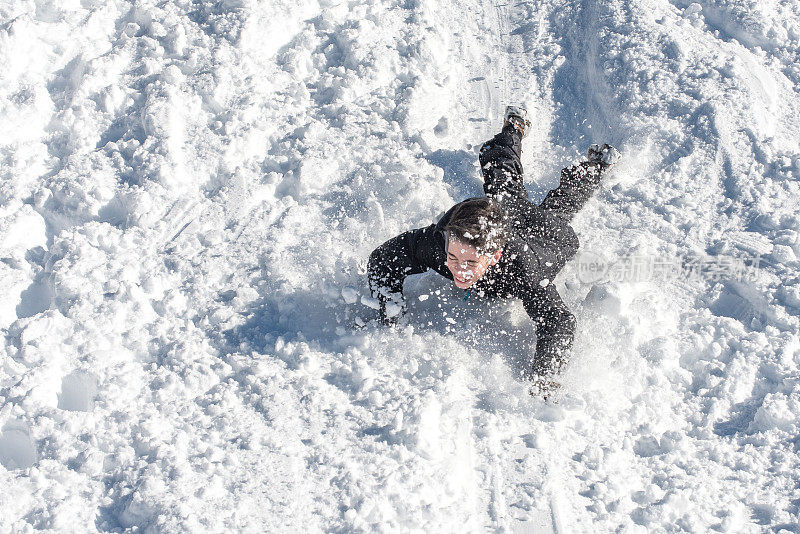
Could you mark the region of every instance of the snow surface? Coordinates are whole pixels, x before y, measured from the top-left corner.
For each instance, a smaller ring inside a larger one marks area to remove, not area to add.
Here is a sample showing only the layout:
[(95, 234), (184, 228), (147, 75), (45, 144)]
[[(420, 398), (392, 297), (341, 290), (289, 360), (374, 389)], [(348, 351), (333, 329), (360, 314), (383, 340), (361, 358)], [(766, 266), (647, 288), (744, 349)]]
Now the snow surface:
[[(0, 351), (0, 531), (291, 532), (305, 531), (406, 532), (800, 532), (800, 260), (800, 3), (795, 0), (533, 0), (525, 2), (176, 0), (4, 0), (0, 6)], [(364, 287), (365, 258), (376, 245), (405, 229), (426, 225), (456, 201), (480, 192), (476, 147), (498, 129), (505, 103), (526, 102), (536, 126), (525, 142), (526, 181), (535, 201), (557, 184), (558, 172), (594, 142), (612, 142), (624, 157), (575, 222), (584, 253), (553, 281), (579, 320), (573, 356), (556, 402), (534, 398), (516, 377), (536, 342), (520, 303), (465, 302), (448, 282), (430, 273), (407, 280), (409, 312), (398, 328), (352, 328), (369, 303)], [(751, 274), (615, 277), (607, 265), (630, 266), (637, 258), (694, 260), (758, 257)]]

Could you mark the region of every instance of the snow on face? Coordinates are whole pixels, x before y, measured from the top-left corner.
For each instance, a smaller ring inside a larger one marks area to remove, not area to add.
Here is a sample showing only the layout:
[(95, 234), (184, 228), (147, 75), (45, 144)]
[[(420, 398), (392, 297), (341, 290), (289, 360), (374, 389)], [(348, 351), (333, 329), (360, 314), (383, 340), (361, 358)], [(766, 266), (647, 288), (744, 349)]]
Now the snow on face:
[(496, 257), (479, 254), (476, 248), (459, 240), (453, 239), (448, 240), (447, 259), (446, 264), (451, 273), (453, 274), (455, 285), (461, 289), (468, 289), (483, 276), (488, 268), (496, 263), (499, 258), (499, 253)]

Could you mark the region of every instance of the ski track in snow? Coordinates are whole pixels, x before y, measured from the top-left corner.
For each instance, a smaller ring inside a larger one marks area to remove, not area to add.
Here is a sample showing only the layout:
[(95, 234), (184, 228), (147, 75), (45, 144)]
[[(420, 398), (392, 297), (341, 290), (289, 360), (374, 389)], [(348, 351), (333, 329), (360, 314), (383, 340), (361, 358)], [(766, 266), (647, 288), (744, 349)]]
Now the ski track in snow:
[[(0, 531), (496, 532), (798, 532), (800, 377), (800, 200), (800, 67), (800, 6), (797, 2), (565, 0), (432, 2), (224, 1), (129, 2), (13, 0), (0, 6), (0, 113), (5, 133), (0, 140), (0, 326)], [(366, 257), (375, 246), (403, 230), (428, 224), (458, 200), (481, 193), (476, 148), (498, 129), (505, 104), (523, 101), (536, 122), (524, 145), (526, 184), (535, 201), (557, 184), (559, 169), (578, 160), (590, 143), (612, 141), (624, 157), (574, 223), (583, 248), (555, 282), (580, 323), (563, 390), (552, 403), (531, 397), (516, 376), (536, 346), (532, 328), (519, 303), (464, 302), (459, 292), (429, 272), (406, 282), (409, 312), (400, 327), (353, 329), (355, 318), (369, 312), (361, 303)], [(587, 280), (586, 264), (624, 267), (624, 258), (693, 261), (759, 256), (756, 280), (730, 275), (626, 278), (610, 268)]]

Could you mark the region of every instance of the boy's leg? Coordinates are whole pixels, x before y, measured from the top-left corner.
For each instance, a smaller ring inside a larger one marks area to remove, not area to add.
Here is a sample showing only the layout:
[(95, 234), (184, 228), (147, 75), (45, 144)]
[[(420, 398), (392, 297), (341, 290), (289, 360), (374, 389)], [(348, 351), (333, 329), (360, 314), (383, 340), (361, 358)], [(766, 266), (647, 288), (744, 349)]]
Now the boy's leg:
[(557, 215), (569, 222), (579, 210), (583, 207), (599, 186), (603, 172), (605, 168), (601, 163), (586, 161), (563, 169), (561, 173), (560, 184), (556, 189), (551, 190), (539, 206)]
[(503, 197), (516, 196), (527, 200), (528, 196), (523, 183), (523, 170), (521, 162), (522, 136), (518, 130), (511, 124), (506, 124), (501, 132), (481, 146), (479, 159), (484, 183), (483, 187), (486, 195), (497, 199), (502, 203), (507, 199)]
[(535, 239), (545, 240), (550, 243), (554, 257), (552, 264), (554, 272), (558, 271), (565, 263), (575, 255), (579, 245), (575, 231), (568, 225), (570, 221), (531, 202), (523, 183), (523, 168), (520, 160), (522, 135), (513, 125), (507, 124), (500, 133), (482, 145), (480, 152), (480, 157), (485, 193), (499, 201), (511, 217), (520, 227), (521, 233)]

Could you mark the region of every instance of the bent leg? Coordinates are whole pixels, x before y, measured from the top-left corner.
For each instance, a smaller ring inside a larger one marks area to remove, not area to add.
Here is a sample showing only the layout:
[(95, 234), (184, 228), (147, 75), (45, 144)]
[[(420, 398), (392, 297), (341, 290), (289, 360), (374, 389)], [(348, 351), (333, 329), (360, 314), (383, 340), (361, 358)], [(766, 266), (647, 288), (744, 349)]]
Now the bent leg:
[(508, 217), (509, 228), (525, 240), (530, 247), (540, 246), (544, 248), (536, 252), (544, 259), (542, 267), (549, 279), (553, 279), (556, 273), (571, 259), (575, 256), (579, 247), (579, 240), (569, 221), (555, 212), (545, 209), (525, 198), (515, 197), (509, 197), (504, 204), (504, 209)]
[(561, 173), (560, 186), (550, 191), (540, 205), (544, 209), (553, 213), (567, 221), (571, 221), (574, 216), (586, 203), (600, 185), (600, 180), (604, 170), (599, 163), (591, 162), (583, 162), (563, 169)]
[(502, 203), (509, 196), (516, 196), (527, 199), (528, 195), (523, 183), (523, 170), (521, 162), (522, 138), (518, 130), (509, 124), (505, 126), (501, 132), (482, 145), (479, 158), (484, 184), (483, 188), (486, 195), (495, 198)]

